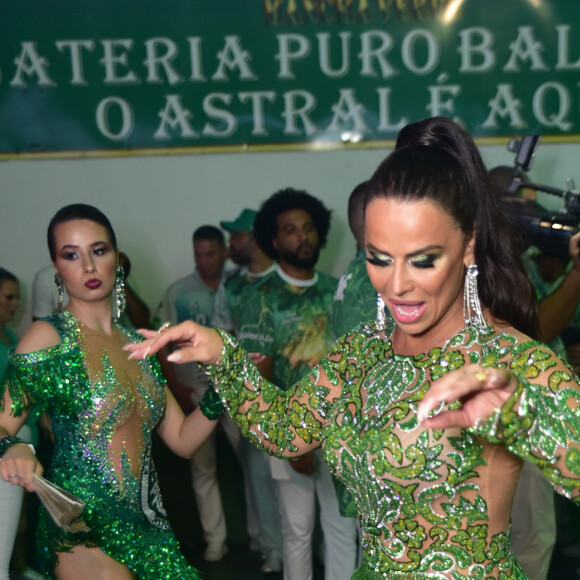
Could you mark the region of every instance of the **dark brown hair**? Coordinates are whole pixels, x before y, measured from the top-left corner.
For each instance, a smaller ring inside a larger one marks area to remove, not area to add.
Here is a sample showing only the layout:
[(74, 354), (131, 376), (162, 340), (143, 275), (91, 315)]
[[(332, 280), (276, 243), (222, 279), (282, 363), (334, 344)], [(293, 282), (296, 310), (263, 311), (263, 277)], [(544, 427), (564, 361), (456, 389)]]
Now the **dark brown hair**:
[(70, 221), (84, 219), (92, 221), (102, 226), (107, 230), (112, 246), (117, 250), (117, 244), (116, 237), (109, 219), (97, 208), (86, 204), (78, 203), (65, 206), (58, 211), (52, 218), (47, 231), (47, 241), (51, 259), (54, 263), (56, 257), (56, 253), (54, 241), (54, 231), (57, 225)]
[(438, 117), (414, 123), (404, 128), (399, 135), (395, 151), (384, 160), (371, 178), (366, 203), (375, 197), (396, 198), (412, 201), (427, 199), (436, 203), (450, 215), (464, 234), (469, 237), (475, 229), (474, 257), (479, 270), (478, 285), (480, 298), (495, 318), (505, 321), (532, 337), (537, 337), (536, 308), (535, 294), (521, 263), (522, 241), (514, 232), (503, 212), (499, 196), (491, 184), (479, 152), (470, 135), (450, 119)]
[(254, 236), (259, 246), (266, 255), (273, 259), (277, 259), (278, 251), (274, 248), (273, 241), (278, 232), (278, 224), (277, 219), (280, 214), (288, 210), (301, 209), (307, 212), (311, 217), (319, 239), (320, 248), (325, 247), (330, 226), (331, 211), (327, 209), (321, 201), (305, 191), (286, 188), (275, 193), (262, 204), (255, 218), (254, 225)]

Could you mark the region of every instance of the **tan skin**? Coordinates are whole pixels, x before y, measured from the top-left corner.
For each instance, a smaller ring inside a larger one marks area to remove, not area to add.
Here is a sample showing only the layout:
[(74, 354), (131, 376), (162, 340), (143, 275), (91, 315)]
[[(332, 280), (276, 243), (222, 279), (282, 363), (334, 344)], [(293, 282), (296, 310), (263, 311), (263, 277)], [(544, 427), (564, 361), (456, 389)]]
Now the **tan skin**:
[[(61, 223), (55, 227), (55, 239), (56, 257), (54, 263), (56, 270), (61, 276), (70, 298), (66, 306), (86, 327), (106, 335), (113, 334), (111, 294), (114, 283), (118, 252), (112, 245), (107, 230), (102, 226), (92, 221), (83, 219)], [(217, 423), (204, 417), (199, 409), (185, 417), (170, 391), (165, 387), (166, 409), (157, 430), (162, 439), (173, 452), (182, 457), (190, 457), (209, 435)], [(108, 556), (98, 548), (78, 546), (70, 552), (58, 553), (58, 566), (54, 569), (58, 579), (67, 580), (102, 580), (134, 578), (133, 574), (123, 565)], [(43, 473), (43, 468), (27, 446), (15, 445), (8, 449), (0, 462), (0, 475), (4, 480), (24, 487), (30, 491), (34, 491), (33, 473)], [(34, 352), (58, 344), (61, 340), (53, 326), (44, 321), (37, 321), (27, 331), (16, 348), (17, 353)], [(0, 417), (0, 436), (15, 434), (26, 419), (27, 413), (16, 418), (5, 411)], [(89, 289), (85, 284), (89, 280), (101, 281), (97, 288)], [(9, 410), (12, 402), (7, 392), (4, 396), (4, 408)]]
[(229, 251), (230, 257), (234, 263), (247, 263), (247, 269), (253, 274), (258, 274), (268, 269), (274, 261), (264, 253), (254, 239), (253, 232), (245, 230), (243, 231), (231, 231), (229, 235)]
[[(453, 220), (442, 208), (428, 201), (408, 202), (390, 199), (373, 199), (366, 210), (366, 237), (367, 257), (379, 260), (380, 264), (369, 264), (368, 269), (371, 280), (395, 318), (399, 318), (393, 341), (395, 351), (404, 354), (420, 353), (440, 344), (464, 326), (462, 314), (463, 279), (465, 266), (473, 262), (473, 236), (466, 237)], [(442, 401), (460, 400), (463, 404), (459, 411), (444, 410), (435, 417), (423, 419), (424, 425), (431, 428), (473, 426), (478, 418), (487, 418), (510, 397), (516, 387), (515, 378), (508, 372), (496, 369), (484, 369), (476, 364), (449, 373), (433, 383), (418, 407), (418, 412), (423, 418)], [(171, 362), (180, 363), (195, 361), (209, 364), (217, 362), (221, 358), (222, 340), (216, 331), (188, 321), (169, 329), (160, 336), (145, 331), (146, 341), (125, 347), (131, 358), (143, 358), (172, 342), (181, 348), (171, 354)], [(317, 447), (317, 442), (309, 445), (300, 440), (298, 451), (291, 456), (303, 454)], [(505, 330), (521, 336), (517, 331), (505, 325)]]
[(277, 233), (272, 242), (273, 246), (280, 254), (278, 260), (281, 267), (288, 275), (301, 280), (307, 280), (312, 278), (314, 274), (314, 268), (302, 268), (290, 263), (284, 259), (284, 251), (295, 253), (299, 258), (307, 258), (313, 255), (319, 245), (318, 233), (311, 216), (308, 212), (302, 209), (297, 208), (282, 212), (277, 217)]
[[(193, 246), (194, 260), (199, 275), (204, 283), (216, 292), (221, 281), (224, 265), (228, 255), (228, 249), (215, 239), (193, 239)], [(191, 399), (191, 389), (180, 382), (177, 377), (173, 366), (166, 363), (169, 351), (168, 349), (158, 354), (163, 373), (173, 395), (177, 400), (181, 408), (186, 413), (191, 413), (194, 409), (194, 405)]]
[[(397, 324), (392, 340), (395, 351), (401, 354), (418, 354), (442, 344), (464, 326), (462, 308), (464, 268), (474, 262), (473, 250), (474, 234), (467, 238), (448, 214), (436, 204), (428, 201), (416, 202), (380, 198), (372, 201), (367, 208), (365, 216), (365, 232), (367, 252), (367, 270), (373, 285), (381, 295)], [(481, 417), (488, 417), (505, 402), (517, 385), (510, 373), (493, 369), (484, 370), (477, 365), (469, 365), (434, 382), (418, 407), (419, 416), (424, 417), (442, 401), (462, 400), (463, 405), (459, 411), (443, 411), (436, 417), (424, 420), (425, 425), (432, 428), (445, 427), (470, 427)], [(514, 329), (505, 328), (518, 335)]]
[(217, 240), (202, 240), (193, 240), (194, 256), (195, 263), (199, 274), (204, 283), (216, 291), (220, 283), (224, 265), (228, 255), (228, 251), (226, 247), (221, 245)]

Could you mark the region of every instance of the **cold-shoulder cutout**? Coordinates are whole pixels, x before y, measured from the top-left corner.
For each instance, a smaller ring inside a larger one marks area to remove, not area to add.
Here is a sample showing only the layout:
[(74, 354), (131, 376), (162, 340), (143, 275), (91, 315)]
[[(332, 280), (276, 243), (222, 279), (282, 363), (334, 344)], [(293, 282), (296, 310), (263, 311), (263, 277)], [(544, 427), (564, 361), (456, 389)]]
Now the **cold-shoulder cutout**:
[(22, 337), (15, 349), (15, 353), (20, 354), (24, 354), (43, 350), (61, 343), (61, 338), (55, 327), (45, 320), (38, 320), (32, 324)]

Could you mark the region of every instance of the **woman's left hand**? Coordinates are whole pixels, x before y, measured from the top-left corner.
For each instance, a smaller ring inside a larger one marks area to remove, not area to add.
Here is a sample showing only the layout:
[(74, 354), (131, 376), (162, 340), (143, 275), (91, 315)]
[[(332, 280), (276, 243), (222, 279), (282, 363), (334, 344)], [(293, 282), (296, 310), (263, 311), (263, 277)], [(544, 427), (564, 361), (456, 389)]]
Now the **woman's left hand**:
[(158, 352), (167, 345), (172, 344), (180, 348), (167, 356), (168, 361), (180, 364), (191, 362), (198, 362), (204, 364), (215, 364), (220, 358), (223, 345), (222, 339), (217, 331), (197, 324), (192, 321), (186, 321), (174, 326), (164, 324), (159, 331), (144, 329), (138, 329), (146, 340), (125, 345), (122, 349), (129, 352), (129, 358), (141, 360)]
[[(484, 368), (478, 365), (469, 365), (452, 372), (433, 382), (426, 394), (418, 406), (417, 413), (422, 424), (430, 428), (440, 428), (455, 427), (466, 428), (475, 426), (476, 422), (488, 420), (493, 413), (503, 405), (516, 389), (517, 381), (514, 375), (509, 371), (504, 369)], [(454, 410), (449, 410), (446, 405), (456, 401), (461, 401), (461, 408)], [(431, 412), (441, 406), (442, 410), (432, 417), (428, 417)]]
[(19, 485), (25, 488), (30, 492), (34, 492), (34, 473), (42, 475), (43, 469), (36, 456), (31, 450), (28, 445), (19, 443), (8, 448), (0, 460), (0, 478), (14, 485)]

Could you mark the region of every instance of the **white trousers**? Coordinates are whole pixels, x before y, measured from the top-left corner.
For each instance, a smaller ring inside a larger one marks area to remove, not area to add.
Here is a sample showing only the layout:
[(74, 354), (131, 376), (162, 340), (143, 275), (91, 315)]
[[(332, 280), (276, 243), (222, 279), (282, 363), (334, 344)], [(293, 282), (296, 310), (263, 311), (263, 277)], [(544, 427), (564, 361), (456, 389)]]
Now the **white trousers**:
[(273, 553), (282, 558), (283, 539), (277, 486), (270, 473), (269, 458), (265, 452), (259, 450), (246, 439), (242, 439), (241, 445), (242, 449), (241, 457), (244, 473), (246, 489), (246, 501), (248, 508), (248, 531), (252, 540), (256, 542), (262, 554), (267, 557)]
[[(217, 474), (217, 458), (215, 442), (215, 436), (211, 435), (198, 450), (191, 459), (192, 482), (205, 540), (209, 544), (216, 546), (226, 542), (227, 531), (225, 518)], [(274, 517), (278, 527), (278, 545), (269, 537), (269, 521), (264, 521), (266, 509), (258, 498), (262, 498), (267, 503), (270, 492), (266, 491), (264, 499), (261, 492), (257, 495), (251, 491), (254, 480), (250, 475), (250, 467), (247, 461), (246, 452), (246, 446), (252, 446), (244, 440), (239, 429), (228, 416), (224, 416), (221, 421), (221, 425), (241, 466), (244, 477), (244, 486), (246, 507), (247, 529), (251, 542), (257, 545), (264, 556), (268, 555), (271, 548), (276, 547), (281, 548), (281, 535), (277, 503), (274, 503), (275, 511)], [(263, 452), (254, 449), (254, 452), (266, 456)]]
[(225, 543), (227, 534), (226, 525), (222, 501), (217, 476), (215, 441), (214, 434), (202, 444), (192, 457), (190, 462), (193, 488), (203, 531), (204, 537), (208, 545), (217, 546)]
[[(240, 430), (228, 415), (224, 415), (220, 423), (241, 466), (244, 478), (244, 485), (248, 534), (252, 543), (258, 547), (264, 556), (269, 555), (272, 550), (281, 551), (281, 527), (275, 488), (268, 470), (261, 468), (264, 460), (255, 461), (256, 454), (267, 456), (250, 445), (243, 437)], [(224, 511), (217, 476), (217, 462), (215, 436), (211, 435), (191, 458), (192, 483), (205, 540), (209, 545), (218, 546), (226, 541), (227, 532)], [(191, 397), (194, 404), (198, 404), (209, 383), (206, 375), (197, 368), (186, 369), (187, 373), (179, 375), (181, 381), (192, 389)], [(267, 483), (260, 474), (266, 470)], [(183, 370), (176, 367), (176, 372)], [(248, 453), (248, 446), (252, 448)]]
[(312, 555), (312, 538), (315, 521), (315, 499), (319, 501), (321, 525), (324, 537), (325, 580), (350, 580), (356, 566), (357, 544), (357, 519), (341, 516), (334, 486), (328, 466), (323, 460), (321, 451), (317, 450), (315, 454), (317, 461), (316, 472), (312, 475), (306, 475), (290, 470), (288, 479), (277, 479), (282, 516), (284, 580), (313, 580)]
[[(215, 432), (201, 445), (192, 457), (190, 463), (191, 468), (192, 484), (205, 540), (207, 544), (216, 547), (225, 543), (227, 534), (225, 516), (217, 476), (217, 468), (215, 438)], [(191, 397), (194, 404), (198, 405), (209, 383), (206, 375), (195, 365), (185, 365), (185, 369), (175, 365), (177, 377), (192, 389)]]

